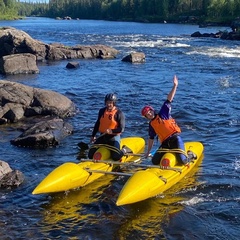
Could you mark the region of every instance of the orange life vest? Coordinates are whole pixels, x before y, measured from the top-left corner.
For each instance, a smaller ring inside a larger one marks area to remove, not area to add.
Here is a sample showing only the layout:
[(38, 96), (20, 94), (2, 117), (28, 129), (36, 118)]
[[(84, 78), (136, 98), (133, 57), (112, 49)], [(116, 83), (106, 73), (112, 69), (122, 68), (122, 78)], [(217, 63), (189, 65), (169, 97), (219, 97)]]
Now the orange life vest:
[(180, 133), (181, 131), (181, 130), (173, 118), (167, 119), (166, 120), (162, 119), (157, 115), (155, 119), (153, 119), (150, 123), (153, 128), (158, 136), (161, 142), (162, 142), (172, 135), (172, 134), (176, 133)]
[(118, 127), (118, 123), (115, 119), (115, 114), (116, 114), (118, 110), (116, 107), (115, 109), (111, 111), (107, 111), (107, 108), (105, 111), (103, 115), (100, 120), (99, 131), (99, 132), (103, 133), (108, 129), (116, 129)]

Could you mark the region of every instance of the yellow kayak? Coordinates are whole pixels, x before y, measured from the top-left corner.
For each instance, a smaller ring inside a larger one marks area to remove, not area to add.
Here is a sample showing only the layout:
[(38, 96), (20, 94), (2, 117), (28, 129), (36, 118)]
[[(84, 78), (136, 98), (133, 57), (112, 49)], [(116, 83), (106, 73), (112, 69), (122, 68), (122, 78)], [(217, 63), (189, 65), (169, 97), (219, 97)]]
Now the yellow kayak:
[[(138, 171), (133, 174), (125, 184), (121, 191), (116, 203), (117, 207), (118, 206), (135, 203), (155, 196), (162, 193), (171, 187), (178, 182), (191, 171), (198, 161), (203, 158), (203, 152), (204, 148), (201, 142), (188, 142), (184, 144), (186, 152), (190, 151), (195, 154), (195, 159), (191, 160), (188, 166), (184, 166), (183, 164), (177, 162), (175, 155), (176, 154), (169, 151), (165, 153), (160, 163), (160, 166), (152, 165), (146, 165), (148, 169)], [(166, 167), (166, 161), (169, 164)], [(165, 169), (162, 167), (165, 166)]]
[[(110, 172), (117, 166), (111, 163), (99, 163), (92, 161), (90, 158), (89, 161), (86, 161), (78, 163), (67, 162), (61, 165), (52, 171), (47, 177), (43, 179), (41, 183), (33, 190), (32, 194), (38, 194), (58, 192), (65, 191), (76, 188), (85, 186), (90, 183), (103, 176), (104, 176), (105, 172)], [(136, 137), (121, 138), (121, 148), (124, 144), (133, 151), (133, 155), (123, 157), (121, 162), (128, 162), (136, 160), (136, 156), (132, 156), (135, 154), (139, 154), (144, 152), (145, 142), (144, 138)], [(104, 147), (100, 147), (97, 151), (98, 158), (100, 156), (99, 160), (110, 160), (110, 151)]]

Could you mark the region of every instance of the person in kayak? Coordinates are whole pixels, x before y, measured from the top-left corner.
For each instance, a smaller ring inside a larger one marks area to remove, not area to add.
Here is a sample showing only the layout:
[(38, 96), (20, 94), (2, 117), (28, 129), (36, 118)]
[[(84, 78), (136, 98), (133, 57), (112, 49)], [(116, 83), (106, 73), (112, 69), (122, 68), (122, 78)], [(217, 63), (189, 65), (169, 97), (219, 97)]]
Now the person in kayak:
[[(127, 146), (123, 146), (122, 150), (120, 150), (120, 134), (124, 131), (125, 127), (125, 116), (123, 112), (116, 106), (117, 98), (116, 94), (110, 93), (105, 96), (105, 107), (99, 110), (98, 117), (95, 123), (90, 141), (95, 144), (90, 148), (88, 153), (88, 157), (92, 159), (94, 155), (98, 148), (96, 144), (104, 144), (108, 145), (111, 152), (111, 158), (116, 161), (121, 159), (124, 154), (133, 152)], [(96, 138), (96, 134), (100, 131), (100, 137)]]
[[(147, 106), (143, 107), (141, 112), (142, 116), (150, 120), (149, 125), (149, 135), (147, 151), (145, 156), (148, 157), (152, 148), (154, 141), (154, 139), (157, 135), (159, 139), (161, 143), (159, 148), (172, 149), (182, 149), (185, 153), (184, 143), (180, 135), (181, 131), (180, 127), (177, 125), (176, 121), (172, 118), (171, 113), (171, 104), (175, 95), (178, 84), (178, 79), (176, 75), (174, 75), (173, 80), (173, 86), (167, 97), (167, 100), (163, 104), (159, 112), (157, 113), (152, 106)], [(152, 158), (152, 163), (155, 165), (159, 165), (161, 159), (165, 152), (156, 151)], [(184, 154), (178, 154), (178, 159), (185, 165), (189, 163), (189, 158)]]

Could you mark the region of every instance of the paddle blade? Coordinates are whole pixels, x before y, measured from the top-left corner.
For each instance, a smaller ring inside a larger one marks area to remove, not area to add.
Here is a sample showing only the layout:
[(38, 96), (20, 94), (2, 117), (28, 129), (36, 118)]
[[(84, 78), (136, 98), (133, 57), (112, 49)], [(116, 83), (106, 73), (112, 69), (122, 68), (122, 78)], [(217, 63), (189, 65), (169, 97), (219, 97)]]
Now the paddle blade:
[(88, 144), (83, 142), (79, 142), (81, 143), (78, 143), (78, 147), (82, 150), (88, 150), (89, 148)]

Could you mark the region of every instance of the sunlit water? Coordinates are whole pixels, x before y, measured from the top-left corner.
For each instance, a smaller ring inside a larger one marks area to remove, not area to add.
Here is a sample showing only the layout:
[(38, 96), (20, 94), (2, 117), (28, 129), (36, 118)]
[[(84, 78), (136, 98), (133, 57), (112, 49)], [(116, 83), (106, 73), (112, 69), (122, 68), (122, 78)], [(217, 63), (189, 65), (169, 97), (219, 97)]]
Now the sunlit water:
[[(11, 26), (26, 32), (34, 38), (47, 43), (60, 42), (68, 46), (100, 44), (109, 45), (121, 51), (115, 60), (79, 60), (80, 68), (73, 70), (66, 69), (67, 60), (46, 64), (39, 64), (40, 74), (23, 76), (0, 76), (3, 79), (45, 89), (49, 89), (62, 93), (71, 99), (78, 106), (78, 113), (68, 120), (74, 127), (74, 134), (68, 137), (57, 147), (44, 150), (36, 150), (17, 148), (10, 145), (10, 140), (21, 134), (11, 126), (0, 126), (0, 141), (1, 159), (8, 162), (12, 168), (21, 170), (25, 176), (25, 182), (16, 189), (0, 191), (1, 204), (0, 239), (238, 239), (240, 232), (240, 182), (239, 178), (240, 166), (239, 140), (240, 112), (239, 100), (240, 78), (239, 64), (240, 60), (240, 42), (206, 38), (190, 38), (191, 34), (196, 31), (214, 33), (220, 30), (231, 30), (226, 27), (219, 27), (200, 29), (193, 25), (155, 24), (85, 20), (60, 21), (42, 18), (29, 18), (25, 20), (13, 21), (0, 21), (0, 26)], [(32, 190), (48, 173), (61, 164), (68, 161), (77, 162), (78, 151), (77, 144), (80, 141), (88, 142), (98, 109), (103, 106), (105, 93), (116, 92), (119, 98), (118, 106), (125, 112), (127, 124), (124, 136), (143, 136), (147, 141), (147, 123), (140, 115), (141, 106), (151, 103), (156, 109), (161, 106), (172, 86), (172, 78), (175, 73), (179, 78), (179, 86), (174, 100), (172, 113), (182, 128), (182, 136), (185, 141), (201, 141), (205, 148), (203, 160), (192, 174), (161, 196), (128, 206), (116, 207), (115, 202), (126, 178), (109, 176), (79, 190), (51, 195), (31, 195)], [(146, 64), (129, 64), (120, 60), (132, 51), (143, 51), (146, 56)]]

